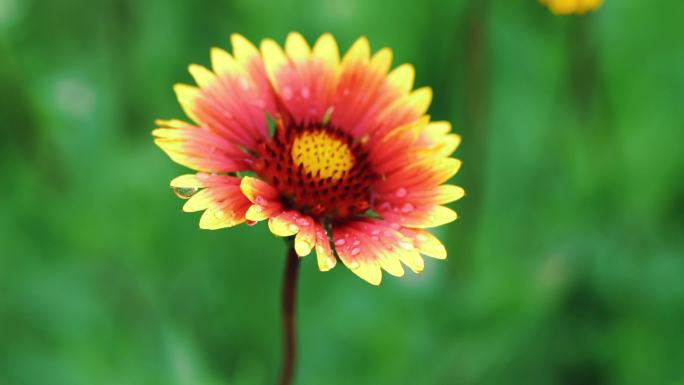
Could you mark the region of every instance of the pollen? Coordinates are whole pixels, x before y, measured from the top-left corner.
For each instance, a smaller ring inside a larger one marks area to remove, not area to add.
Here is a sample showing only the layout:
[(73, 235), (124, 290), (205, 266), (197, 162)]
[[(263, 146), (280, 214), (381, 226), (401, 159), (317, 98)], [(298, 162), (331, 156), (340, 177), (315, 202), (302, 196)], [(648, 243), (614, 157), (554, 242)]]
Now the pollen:
[(295, 165), (303, 167), (304, 171), (320, 178), (331, 178), (334, 180), (339, 180), (355, 165), (354, 156), (348, 145), (343, 141), (330, 135), (326, 130), (316, 130), (314, 131), (306, 131), (302, 133), (294, 139), (291, 152), (292, 159)]

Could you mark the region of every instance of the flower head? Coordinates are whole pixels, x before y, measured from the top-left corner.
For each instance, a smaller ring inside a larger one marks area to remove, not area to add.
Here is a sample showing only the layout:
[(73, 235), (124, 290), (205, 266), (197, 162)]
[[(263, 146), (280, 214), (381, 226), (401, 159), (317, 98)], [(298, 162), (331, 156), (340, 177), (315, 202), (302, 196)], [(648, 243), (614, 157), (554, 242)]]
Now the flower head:
[(183, 207), (185, 211), (204, 211), (200, 220), (200, 228), (216, 229), (267, 220), (271, 232), (278, 236), (294, 238), (294, 247), (300, 257), (315, 250), (320, 271), (327, 271), (334, 267), (339, 259), (358, 276), (375, 285), (381, 282), (381, 269), (395, 276), (404, 275), (403, 264), (416, 273), (424, 269), (421, 254), (440, 259), (446, 258), (446, 249), (427, 229), (456, 220), (456, 213), (443, 205), (465, 195), (462, 188), (444, 183), (458, 171), (461, 161), (449, 157), (460, 143), (460, 137), (452, 133), (449, 122), (431, 122), (426, 113), (433, 95), (429, 87), (413, 90), (414, 68), (406, 63), (390, 71), (392, 52), (385, 48), (372, 55), (366, 37), (358, 39), (340, 61), (337, 43), (330, 34), (323, 34), (311, 48), (299, 33), (290, 33), (283, 48), (268, 38), (257, 48), (240, 35), (232, 35), (233, 55), (217, 47), (211, 50), (212, 71), (196, 64), (188, 67), (198, 86), (176, 84), (175, 91), (184, 110), (194, 123), (172, 120), (157, 120), (160, 127), (154, 130), (155, 141), (173, 160), (199, 172), (174, 178), (170, 184), (180, 197), (189, 198)]
[(540, 0), (542, 4), (546, 5), (554, 14), (559, 15), (582, 14), (595, 10), (603, 3), (603, 0)]

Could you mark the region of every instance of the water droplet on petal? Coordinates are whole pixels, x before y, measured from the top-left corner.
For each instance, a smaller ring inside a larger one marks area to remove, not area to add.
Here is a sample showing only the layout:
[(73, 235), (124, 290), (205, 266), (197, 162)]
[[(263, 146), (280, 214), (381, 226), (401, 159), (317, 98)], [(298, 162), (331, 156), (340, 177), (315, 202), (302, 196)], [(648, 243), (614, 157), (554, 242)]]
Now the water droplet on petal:
[(359, 240), (355, 240), (353, 243), (354, 246), (358, 246), (360, 243), (360, 241)]
[(379, 237), (376, 235), (374, 235), (370, 238), (374, 241), (379, 241)]
[(398, 244), (401, 247), (407, 250), (413, 250), (413, 246), (411, 243), (402, 241), (399, 241)]
[(348, 263), (348, 267), (351, 269), (355, 269), (359, 267), (360, 266), (358, 262), (356, 261), (351, 261)]
[(238, 81), (241, 89), (246, 91), (247, 90), (249, 89), (249, 82), (247, 78), (243, 76), (241, 76)]
[(289, 100), (293, 97), (293, 93), (291, 88), (289, 86), (285, 86), (282, 91), (282, 96), (285, 100)]
[(420, 241), (418, 242), (423, 242), (427, 241), (427, 237), (426, 236), (422, 234), (418, 234), (416, 237), (416, 240)]
[(406, 203), (402, 206), (401, 210), (402, 212), (407, 213), (408, 213), (414, 210), (414, 206), (410, 203)]
[(296, 222), (298, 225), (305, 226), (309, 226), (310, 224), (309, 220), (305, 218), (297, 218)]
[(341, 246), (345, 244), (347, 242), (343, 239), (338, 239), (333, 243), (337, 246)]
[(304, 99), (308, 99), (310, 95), (310, 91), (308, 87), (305, 87), (301, 89), (301, 94)]
[(173, 187), (173, 192), (174, 190), (175, 195), (182, 199), (189, 199), (199, 191), (199, 188), (193, 187), (186, 188), (184, 187)]
[(253, 208), (254, 206), (253, 210), (258, 213), (259, 213), (263, 212), (264, 208), (262, 206), (258, 205), (254, 205)]
[(291, 223), (287, 225), (289, 226), (288, 227), (289, 231), (293, 232), (297, 232), (299, 231), (299, 227), (295, 224)]
[(380, 230), (376, 229), (375, 229), (370, 233), (373, 235), (378, 235), (380, 232)]
[(262, 196), (256, 196), (255, 201), (255, 203), (262, 206), (266, 203), (266, 199)]
[(402, 187), (401, 187), (397, 189), (395, 193), (395, 196), (399, 198), (403, 198), (403, 197), (407, 196), (407, 192), (406, 188)]
[(391, 223), (390, 227), (395, 230), (398, 230), (402, 227), (397, 223), (393, 223), (395, 222)]
[(361, 248), (356, 247), (351, 250), (351, 255), (354, 256), (359, 254), (361, 250), (359, 249)]

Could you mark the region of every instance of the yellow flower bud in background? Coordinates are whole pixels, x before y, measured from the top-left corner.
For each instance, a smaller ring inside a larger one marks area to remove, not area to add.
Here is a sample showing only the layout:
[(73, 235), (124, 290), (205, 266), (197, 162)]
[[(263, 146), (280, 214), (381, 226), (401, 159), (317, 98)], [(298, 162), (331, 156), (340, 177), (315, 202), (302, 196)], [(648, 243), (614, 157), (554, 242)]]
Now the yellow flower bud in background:
[(603, 4), (603, 0), (540, 0), (542, 4), (546, 5), (554, 14), (559, 15), (582, 14), (595, 10)]

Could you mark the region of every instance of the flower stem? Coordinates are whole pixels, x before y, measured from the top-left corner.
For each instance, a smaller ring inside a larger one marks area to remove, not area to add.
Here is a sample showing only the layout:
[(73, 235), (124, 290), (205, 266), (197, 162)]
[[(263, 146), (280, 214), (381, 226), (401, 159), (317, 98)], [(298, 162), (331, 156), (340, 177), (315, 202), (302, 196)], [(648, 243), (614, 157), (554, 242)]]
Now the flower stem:
[(283, 351), (283, 363), (280, 381), (280, 385), (288, 385), (292, 384), (296, 359), (296, 338), (295, 315), (296, 293), (297, 282), (299, 266), (299, 259), (292, 245), (290, 245), (287, 256), (283, 279), (282, 304), (283, 338), (284, 336)]

